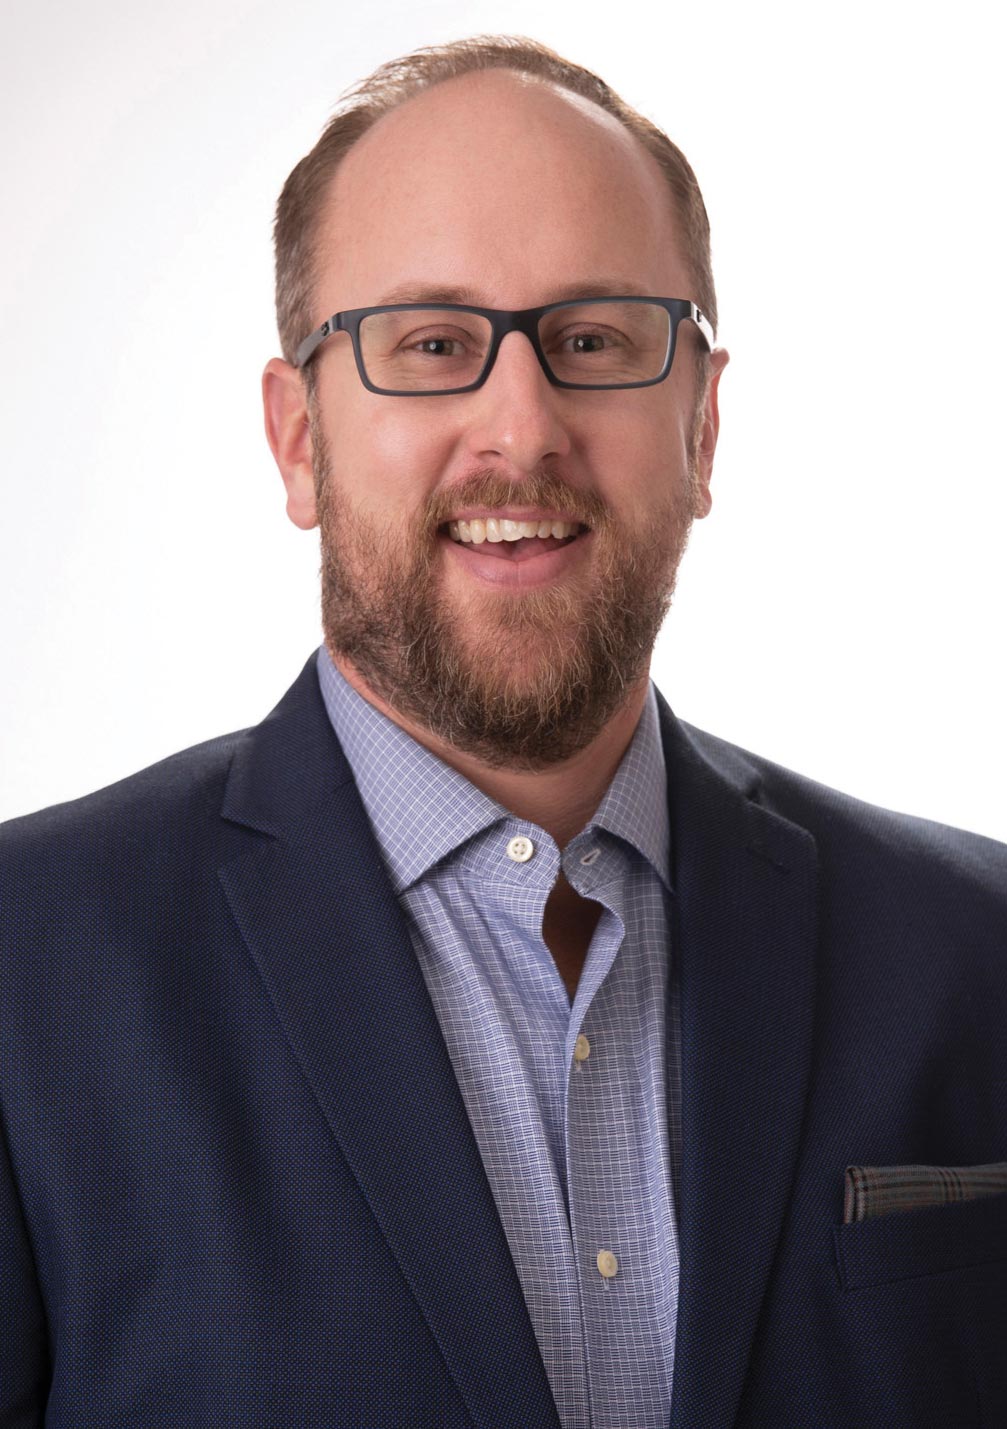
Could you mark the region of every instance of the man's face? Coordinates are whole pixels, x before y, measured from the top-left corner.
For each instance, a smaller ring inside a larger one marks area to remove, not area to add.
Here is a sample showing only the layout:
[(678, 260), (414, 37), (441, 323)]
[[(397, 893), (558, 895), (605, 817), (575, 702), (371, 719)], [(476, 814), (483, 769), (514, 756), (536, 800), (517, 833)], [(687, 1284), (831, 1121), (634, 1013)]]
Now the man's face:
[[(458, 748), (499, 766), (544, 767), (585, 746), (643, 681), (693, 517), (707, 512), (709, 464), (696, 451), (705, 427), (696, 409), (695, 332), (684, 324), (671, 376), (657, 387), (614, 391), (569, 391), (550, 386), (526, 337), (508, 334), (484, 387), (474, 392), (413, 399), (370, 394), (359, 381), (348, 336), (331, 337), (317, 355), (311, 438), (323, 556), (323, 622), (329, 650), (392, 709)], [(350, 151), (331, 187), (319, 268), (317, 321), (340, 309), (407, 301), (446, 301), (513, 310), (592, 293), (693, 297), (664, 182), (655, 163), (621, 127), (590, 105), (507, 74), (489, 73), (445, 83), (385, 117)], [(491, 520), (563, 524), (573, 535), (459, 542), (456, 523)]]

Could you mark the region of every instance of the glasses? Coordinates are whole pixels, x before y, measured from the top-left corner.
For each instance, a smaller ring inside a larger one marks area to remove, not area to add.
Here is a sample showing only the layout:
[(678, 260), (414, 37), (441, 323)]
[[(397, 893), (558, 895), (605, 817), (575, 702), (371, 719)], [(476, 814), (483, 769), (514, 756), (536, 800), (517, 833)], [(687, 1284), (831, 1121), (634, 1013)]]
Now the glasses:
[(298, 346), (294, 365), (303, 369), (326, 339), (338, 331), (350, 334), (359, 377), (370, 392), (395, 396), (433, 396), (477, 390), (487, 379), (505, 335), (517, 331), (528, 338), (550, 383), (562, 388), (609, 390), (650, 386), (665, 380), (671, 369), (680, 322), (690, 320), (699, 330), (708, 349), (713, 351), (714, 335), (708, 319), (693, 302), (681, 298), (607, 297), (561, 302), (515, 312), (440, 303), (408, 303), (350, 310), (334, 314)]

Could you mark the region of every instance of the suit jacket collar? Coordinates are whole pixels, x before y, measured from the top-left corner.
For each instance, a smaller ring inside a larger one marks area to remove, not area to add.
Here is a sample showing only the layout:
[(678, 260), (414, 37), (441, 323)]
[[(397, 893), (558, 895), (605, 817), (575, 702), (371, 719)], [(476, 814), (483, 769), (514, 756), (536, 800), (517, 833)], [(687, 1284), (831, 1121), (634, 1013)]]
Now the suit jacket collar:
[[(359, 796), (321, 701), (313, 657), (277, 709), (239, 742), (221, 813), (248, 832), (248, 850), (220, 870), (224, 890), (296, 1057), (445, 1357), (479, 1429), (517, 1429), (528, 1422), (528, 1391), (538, 1405), (535, 1425), (557, 1425), (553, 1402), (509, 1252), (429, 997)], [(792, 1181), (809, 1068), (815, 932), (815, 851), (810, 834), (761, 805), (758, 774), (741, 753), (683, 726), (662, 703), (662, 730), (669, 775), (682, 1033), (683, 1154), (679, 1214), (681, 1267), (672, 1427), (733, 1425), (755, 1328)], [(519, 1420), (510, 1391), (517, 1375), (527, 1391)]]

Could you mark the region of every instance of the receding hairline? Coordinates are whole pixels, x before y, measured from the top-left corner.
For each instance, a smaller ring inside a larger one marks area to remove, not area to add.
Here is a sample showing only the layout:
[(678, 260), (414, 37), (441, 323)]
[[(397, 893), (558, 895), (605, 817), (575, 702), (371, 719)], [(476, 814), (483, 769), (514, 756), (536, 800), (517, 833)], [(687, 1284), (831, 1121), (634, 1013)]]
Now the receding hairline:
[[(312, 286), (317, 289), (326, 231), (339, 222), (340, 184), (357, 182), (356, 168), (370, 162), (370, 145), (386, 143), (386, 153), (395, 154), (399, 135), (393, 133), (390, 145), (387, 126), (409, 123), (403, 113), (421, 101), (436, 101), (443, 91), (453, 89), (506, 88), (520, 93), (544, 94), (561, 105), (559, 112), (571, 114), (602, 133), (622, 153), (632, 152), (641, 166), (641, 176), (670, 224), (679, 250), (688, 269), (694, 267), (678, 208), (660, 164), (644, 142), (615, 115), (589, 99), (545, 77), (501, 68), (471, 71), (440, 79), (378, 114), (333, 163), (318, 198), (312, 224), (311, 241)], [(598, 285), (598, 296), (607, 296), (617, 292), (643, 294), (643, 288), (630, 280), (620, 285), (602, 282)], [(408, 301), (412, 299), (397, 295), (380, 301)], [(557, 301), (566, 296), (566, 291), (549, 300)], [(612, 153), (613, 163), (618, 161), (618, 153)], [(438, 124), (438, 128), (447, 131), (447, 126)]]
[(519, 68), (500, 67), (471, 70), (438, 78), (427, 83), (421, 89), (408, 93), (382, 106), (346, 149), (333, 169), (334, 176), (346, 159), (364, 143), (370, 141), (391, 121), (398, 121), (403, 112), (424, 101), (437, 101), (445, 92), (457, 89), (508, 88), (532, 95), (548, 96), (559, 102), (562, 107), (579, 115), (590, 124), (604, 130), (617, 142), (630, 144), (649, 158), (653, 157), (641, 139), (616, 115), (597, 102), (544, 75), (529, 73)]

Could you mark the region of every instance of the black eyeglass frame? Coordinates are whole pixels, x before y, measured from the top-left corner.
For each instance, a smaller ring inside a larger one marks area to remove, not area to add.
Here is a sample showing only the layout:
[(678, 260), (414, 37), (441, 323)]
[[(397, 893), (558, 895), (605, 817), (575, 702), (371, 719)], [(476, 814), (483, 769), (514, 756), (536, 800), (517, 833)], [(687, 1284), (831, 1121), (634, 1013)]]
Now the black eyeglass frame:
[[(629, 295), (568, 300), (522, 310), (511, 311), (437, 302), (395, 304), (348, 310), (334, 314), (300, 343), (295, 354), (295, 367), (303, 369), (324, 341), (336, 332), (347, 332), (351, 339), (358, 374), (365, 388), (375, 394), (406, 397), (453, 395), (476, 390), (484, 384), (492, 370), (503, 338), (511, 332), (520, 332), (529, 339), (547, 379), (556, 387), (579, 390), (625, 390), (655, 385), (667, 379), (674, 359), (679, 325), (684, 320), (691, 320), (699, 330), (709, 350), (713, 351), (715, 339), (711, 324), (699, 307), (689, 300)], [(582, 306), (587, 303), (599, 304), (628, 302), (660, 306), (670, 315), (671, 327), (667, 357), (660, 375), (639, 382), (602, 384), (563, 381), (552, 372), (538, 337), (538, 325), (542, 317), (557, 310)], [(367, 376), (359, 340), (359, 330), (362, 320), (371, 315), (402, 311), (439, 311), (469, 313), (487, 319), (491, 327), (491, 340), (484, 366), (477, 380), (464, 386), (439, 389), (389, 389), (376, 386)]]

